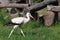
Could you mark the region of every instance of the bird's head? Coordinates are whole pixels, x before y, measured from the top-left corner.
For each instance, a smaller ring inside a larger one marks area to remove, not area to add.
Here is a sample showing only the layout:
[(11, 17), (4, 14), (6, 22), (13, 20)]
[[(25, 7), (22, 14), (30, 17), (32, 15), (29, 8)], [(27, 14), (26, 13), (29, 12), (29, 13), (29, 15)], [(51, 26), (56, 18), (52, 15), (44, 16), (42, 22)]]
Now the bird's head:
[(30, 17), (30, 18), (34, 19), (34, 17), (30, 14), (32, 13), (28, 12), (26, 14), (26, 18)]
[(29, 9), (25, 8), (23, 12), (24, 12), (25, 15), (24, 15), (27, 19), (28, 17), (33, 19), (35, 18), (31, 15), (31, 14)]

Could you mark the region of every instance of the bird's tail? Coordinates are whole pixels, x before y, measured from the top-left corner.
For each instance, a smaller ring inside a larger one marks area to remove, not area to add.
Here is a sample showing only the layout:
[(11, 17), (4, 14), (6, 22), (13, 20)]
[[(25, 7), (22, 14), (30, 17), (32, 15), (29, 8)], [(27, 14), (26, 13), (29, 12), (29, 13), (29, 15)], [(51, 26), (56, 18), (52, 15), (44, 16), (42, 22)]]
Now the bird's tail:
[(2, 26), (7, 26), (12, 25), (12, 22), (11, 21), (4, 23), (4, 25)]

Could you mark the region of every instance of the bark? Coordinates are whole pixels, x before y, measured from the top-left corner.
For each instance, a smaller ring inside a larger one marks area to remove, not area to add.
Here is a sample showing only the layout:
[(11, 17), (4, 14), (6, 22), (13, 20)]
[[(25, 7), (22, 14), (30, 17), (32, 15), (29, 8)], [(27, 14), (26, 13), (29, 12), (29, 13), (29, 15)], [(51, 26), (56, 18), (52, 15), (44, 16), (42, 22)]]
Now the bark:
[[(58, 12), (58, 20), (60, 20), (60, 12)], [(60, 0), (58, 0), (58, 4), (60, 7)]]
[(9, 3), (7, 4), (0, 4), (0, 7), (3, 8), (23, 8), (28, 7), (28, 4), (21, 4), (13, 3)]
[(51, 11), (60, 12), (60, 6), (49, 6)]
[(31, 5), (33, 4), (33, 0), (26, 0), (26, 4), (27, 2), (30, 6)]
[(44, 24), (47, 26), (49, 26), (53, 24), (54, 20), (55, 13), (51, 11), (47, 11), (47, 15), (46, 15), (42, 18), (44, 18)]
[(37, 11), (43, 8), (47, 5), (51, 3), (56, 2), (56, 0), (45, 0), (40, 3), (38, 3), (34, 5), (27, 8), (28, 10), (33, 11)]

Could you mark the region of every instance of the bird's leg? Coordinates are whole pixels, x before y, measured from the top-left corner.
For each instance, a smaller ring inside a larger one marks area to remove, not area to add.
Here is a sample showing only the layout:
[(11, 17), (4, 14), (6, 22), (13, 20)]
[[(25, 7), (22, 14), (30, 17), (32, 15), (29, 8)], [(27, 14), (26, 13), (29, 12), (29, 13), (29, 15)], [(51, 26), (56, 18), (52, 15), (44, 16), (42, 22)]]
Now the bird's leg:
[(18, 27), (18, 25), (14, 25), (14, 26), (9, 35), (8, 37), (9, 39), (12, 33), (13, 33), (14, 29)]
[(22, 29), (20, 29), (23, 36), (24, 38), (25, 36), (25, 35)]
[(12, 34), (14, 30), (13, 28), (8, 37), (9, 39), (11, 35)]

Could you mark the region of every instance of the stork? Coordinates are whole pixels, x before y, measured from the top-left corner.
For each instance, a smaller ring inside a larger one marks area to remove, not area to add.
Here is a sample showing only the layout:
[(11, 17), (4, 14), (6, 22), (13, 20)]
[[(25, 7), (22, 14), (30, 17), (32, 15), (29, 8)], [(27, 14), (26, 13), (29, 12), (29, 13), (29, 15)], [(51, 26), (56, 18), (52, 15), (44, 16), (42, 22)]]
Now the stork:
[[(9, 35), (8, 37), (9, 39), (15, 28), (16, 29), (18, 26), (19, 28), (19, 25), (23, 23), (24, 24), (28, 22), (29, 22), (31, 16), (32, 19), (34, 17), (29, 13), (31, 12), (27, 12), (26, 15), (26, 17), (18, 17), (11, 19), (12, 20), (4, 25), (6, 25), (13, 24), (14, 26)], [(23, 33), (22, 29), (20, 29), (23, 36), (25, 37), (24, 33)]]

